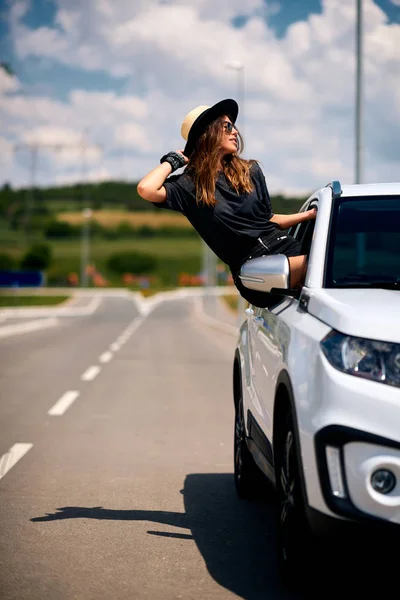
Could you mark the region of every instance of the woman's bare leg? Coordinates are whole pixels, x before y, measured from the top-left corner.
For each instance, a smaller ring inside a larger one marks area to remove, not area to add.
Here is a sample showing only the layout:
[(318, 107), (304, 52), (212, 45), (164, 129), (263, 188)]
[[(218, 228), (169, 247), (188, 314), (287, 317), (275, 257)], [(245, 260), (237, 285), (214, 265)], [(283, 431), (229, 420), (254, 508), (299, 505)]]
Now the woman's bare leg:
[(290, 288), (294, 289), (297, 288), (301, 288), (304, 283), (307, 267), (307, 255), (300, 255), (302, 256), (288, 257), (290, 272)]

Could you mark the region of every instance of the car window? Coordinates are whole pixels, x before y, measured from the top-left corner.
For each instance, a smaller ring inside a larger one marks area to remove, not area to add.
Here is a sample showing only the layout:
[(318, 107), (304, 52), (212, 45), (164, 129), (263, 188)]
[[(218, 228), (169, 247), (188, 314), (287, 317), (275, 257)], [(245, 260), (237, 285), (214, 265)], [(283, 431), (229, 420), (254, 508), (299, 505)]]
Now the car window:
[[(291, 227), (287, 230), (287, 234), (293, 237), (297, 238), (297, 236), (301, 226), (301, 223), (298, 224)], [(306, 204), (301, 212), (305, 212), (309, 207), (312, 201), (311, 201)]]
[[(302, 250), (302, 254), (308, 255), (310, 251), (312, 239), (313, 234), (315, 225), (315, 220), (314, 220), (304, 222), (297, 225), (295, 230), (293, 234), (292, 233), (293, 237), (300, 242)], [(310, 203), (306, 209), (312, 208), (314, 206), (318, 208), (318, 202), (314, 200), (310, 202)]]
[(334, 208), (328, 246), (325, 280), (325, 287), (388, 287), (392, 289), (400, 289), (400, 196), (395, 196), (377, 197), (368, 197), (346, 198), (337, 199)]

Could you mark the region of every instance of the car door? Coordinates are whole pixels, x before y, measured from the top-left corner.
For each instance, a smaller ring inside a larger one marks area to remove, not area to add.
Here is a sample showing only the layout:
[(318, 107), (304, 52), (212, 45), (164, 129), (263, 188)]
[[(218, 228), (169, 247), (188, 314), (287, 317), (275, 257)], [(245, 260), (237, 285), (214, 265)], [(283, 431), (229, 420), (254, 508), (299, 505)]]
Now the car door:
[[(253, 346), (253, 376), (254, 388), (257, 399), (257, 403), (260, 407), (259, 413), (261, 417), (259, 423), (268, 439), (272, 442), (272, 435), (273, 413), (277, 379), (282, 369), (282, 365), (286, 364), (286, 358), (290, 342), (291, 330), (289, 323), (293, 323), (298, 307), (298, 300), (290, 296), (282, 296), (281, 301), (271, 308), (254, 308), (252, 340)], [(303, 254), (309, 254), (315, 222), (315, 220), (302, 223), (296, 227), (292, 234), (301, 244)], [(318, 206), (316, 201), (312, 201), (311, 206)]]
[(259, 309), (253, 305), (251, 305), (246, 309), (247, 319), (248, 350), (248, 369), (246, 369), (246, 381), (249, 403), (249, 407), (252, 413), (257, 416), (257, 419), (262, 421), (264, 416), (261, 405), (259, 401), (259, 395), (257, 391), (256, 372), (256, 367), (258, 360), (257, 344), (258, 332), (258, 319), (257, 312)]

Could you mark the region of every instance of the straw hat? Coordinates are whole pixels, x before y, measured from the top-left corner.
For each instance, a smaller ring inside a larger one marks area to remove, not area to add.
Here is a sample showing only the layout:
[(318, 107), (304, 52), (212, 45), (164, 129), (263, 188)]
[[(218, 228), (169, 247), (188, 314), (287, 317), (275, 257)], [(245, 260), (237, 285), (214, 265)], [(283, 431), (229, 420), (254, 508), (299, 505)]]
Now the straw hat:
[(225, 115), (229, 116), (233, 123), (236, 121), (239, 108), (237, 102), (232, 99), (225, 99), (210, 107), (205, 105), (198, 106), (187, 114), (184, 119), (181, 126), (181, 135), (187, 142), (183, 154), (189, 158), (194, 149), (195, 144), (199, 137), (205, 130), (208, 125), (220, 116)]

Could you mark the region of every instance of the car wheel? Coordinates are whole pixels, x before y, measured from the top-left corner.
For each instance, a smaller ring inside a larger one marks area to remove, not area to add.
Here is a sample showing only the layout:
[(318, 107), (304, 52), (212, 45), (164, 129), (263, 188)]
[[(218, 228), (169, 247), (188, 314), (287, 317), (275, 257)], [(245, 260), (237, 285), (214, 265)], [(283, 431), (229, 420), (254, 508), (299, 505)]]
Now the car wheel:
[(284, 429), (282, 443), (278, 452), (277, 463), (277, 489), (278, 495), (277, 518), (277, 539), (279, 567), (282, 580), (287, 587), (301, 589), (305, 583), (307, 569), (313, 561), (315, 549), (313, 538), (306, 519), (300, 484), (299, 470), (292, 417), (288, 415)]
[(237, 494), (240, 498), (247, 499), (252, 499), (260, 493), (263, 483), (263, 477), (261, 472), (254, 460), (247, 446), (246, 442), (244, 413), (242, 400), (240, 397), (238, 403), (235, 413), (234, 440), (234, 477)]

